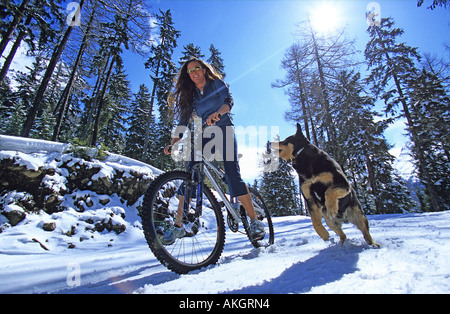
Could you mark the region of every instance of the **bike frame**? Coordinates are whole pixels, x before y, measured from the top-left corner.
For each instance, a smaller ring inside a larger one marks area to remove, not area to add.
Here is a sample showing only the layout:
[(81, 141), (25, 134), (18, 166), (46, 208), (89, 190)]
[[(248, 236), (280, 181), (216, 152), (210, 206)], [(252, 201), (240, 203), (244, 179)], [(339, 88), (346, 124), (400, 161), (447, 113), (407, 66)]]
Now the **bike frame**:
[[(233, 216), (234, 220), (239, 223), (241, 222), (241, 218), (239, 213), (233, 204), (238, 204), (237, 202), (232, 204), (228, 199), (220, 186), (215, 179), (213, 173), (214, 173), (220, 178), (224, 180), (225, 178), (225, 173), (211, 162), (202, 157), (202, 161), (200, 161), (193, 166), (191, 170), (191, 180), (194, 181), (195, 174), (197, 171), (199, 180), (197, 188), (196, 214), (198, 214), (197, 210), (202, 208), (202, 196), (204, 180), (203, 179), (203, 173), (207, 177), (213, 186), (215, 190), (224, 204), (229, 213)], [(185, 193), (185, 199), (183, 209), (185, 213), (188, 211), (189, 205), (189, 197), (186, 197), (191, 194), (188, 187)]]

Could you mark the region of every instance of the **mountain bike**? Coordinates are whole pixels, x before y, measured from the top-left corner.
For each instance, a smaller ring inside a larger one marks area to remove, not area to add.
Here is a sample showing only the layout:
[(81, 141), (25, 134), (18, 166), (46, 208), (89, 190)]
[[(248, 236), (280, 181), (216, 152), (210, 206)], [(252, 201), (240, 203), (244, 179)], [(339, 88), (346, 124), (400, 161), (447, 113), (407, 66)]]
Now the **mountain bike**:
[[(255, 248), (271, 246), (274, 242), (274, 231), (270, 213), (258, 191), (252, 188), (249, 189), (258, 219), (263, 223), (266, 234), (264, 239), (252, 239), (249, 232), (250, 226), (250, 221), (244, 208), (236, 198), (229, 200), (220, 182), (226, 183), (224, 171), (212, 162), (207, 160), (202, 155), (202, 160), (195, 163), (189, 172), (175, 171), (165, 173), (156, 178), (149, 187), (145, 195), (141, 212), (143, 230), (147, 243), (157, 259), (169, 269), (177, 273), (182, 274), (214, 264), (218, 261), (223, 251), (225, 242), (225, 233), (224, 213), (226, 213), (226, 218), (229, 229), (233, 232), (240, 232), (247, 235), (250, 241)], [(181, 238), (176, 239), (174, 243), (163, 244), (162, 238), (166, 230), (175, 224), (181, 194), (184, 198), (182, 223), (186, 234)], [(221, 201), (217, 201), (216, 194)], [(212, 189), (207, 185), (212, 185)]]

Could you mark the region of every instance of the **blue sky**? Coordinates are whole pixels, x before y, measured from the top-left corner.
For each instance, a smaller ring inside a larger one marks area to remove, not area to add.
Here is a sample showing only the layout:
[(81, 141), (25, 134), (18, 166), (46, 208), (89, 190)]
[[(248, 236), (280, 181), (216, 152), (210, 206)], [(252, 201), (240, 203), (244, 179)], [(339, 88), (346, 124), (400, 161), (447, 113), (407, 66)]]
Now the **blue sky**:
[[(347, 25), (349, 37), (356, 38), (356, 49), (361, 51), (360, 58), (363, 59), (363, 51), (368, 39), (365, 12), (369, 1), (354, 0), (328, 1), (282, 0), (194, 0), (148, 0), (154, 11), (171, 9), (175, 26), (181, 32), (174, 58), (179, 58), (184, 45), (193, 43), (201, 48), (203, 53), (208, 57), (211, 42), (222, 54), (227, 75), (225, 81), (229, 84), (235, 103), (233, 110), (235, 125), (246, 127), (251, 126), (267, 126), (270, 134), (271, 126), (279, 127), (281, 139), (290, 135), (296, 130), (294, 126), (284, 120), (284, 113), (289, 107), (288, 99), (282, 90), (271, 88), (271, 83), (284, 77), (284, 72), (279, 68), (286, 50), (295, 40), (293, 35), (297, 29), (296, 24), (306, 19), (306, 14), (314, 15), (325, 1), (332, 4), (339, 27)], [(405, 33), (402, 38), (407, 44), (418, 47), (421, 53), (428, 52), (443, 56), (446, 52), (443, 43), (449, 44), (450, 23), (450, 9), (438, 8), (432, 11), (425, 7), (417, 8), (415, 0), (390, 1), (378, 1), (382, 17), (393, 16), (397, 26), (404, 29)], [(149, 72), (143, 68), (144, 61), (135, 56), (127, 61), (129, 77), (132, 82), (133, 91), (137, 91), (139, 85), (144, 83), (150, 86)], [(249, 168), (248, 172), (243, 169), (243, 176), (252, 179), (255, 175), (254, 170), (249, 169), (257, 162), (247, 155), (256, 155), (252, 147), (253, 143), (248, 143), (238, 146), (244, 155), (240, 168)], [(392, 144), (403, 145), (402, 123), (392, 127), (386, 135)], [(426, 5), (432, 0), (424, 0)], [(366, 70), (364, 65), (361, 70)]]

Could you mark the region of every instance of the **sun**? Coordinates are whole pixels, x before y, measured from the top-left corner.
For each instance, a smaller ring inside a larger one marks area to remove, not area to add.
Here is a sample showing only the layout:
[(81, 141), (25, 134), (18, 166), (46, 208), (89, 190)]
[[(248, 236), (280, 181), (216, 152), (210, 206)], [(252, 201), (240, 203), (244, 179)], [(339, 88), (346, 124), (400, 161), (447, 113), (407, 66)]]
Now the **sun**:
[(339, 25), (341, 21), (341, 9), (337, 6), (335, 2), (323, 2), (311, 9), (310, 14), (310, 18), (311, 24), (313, 28), (316, 32), (322, 33), (326, 33), (334, 31)]

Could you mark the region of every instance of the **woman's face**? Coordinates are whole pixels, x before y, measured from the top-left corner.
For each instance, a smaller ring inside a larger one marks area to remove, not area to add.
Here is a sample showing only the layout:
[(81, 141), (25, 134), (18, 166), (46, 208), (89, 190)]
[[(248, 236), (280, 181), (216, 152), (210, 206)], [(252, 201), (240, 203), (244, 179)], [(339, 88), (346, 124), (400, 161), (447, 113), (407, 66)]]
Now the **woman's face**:
[(187, 69), (189, 75), (192, 81), (197, 85), (202, 85), (206, 80), (205, 76), (206, 72), (206, 70), (202, 68), (202, 66), (197, 61), (193, 61), (188, 64)]

